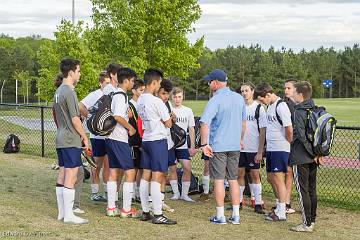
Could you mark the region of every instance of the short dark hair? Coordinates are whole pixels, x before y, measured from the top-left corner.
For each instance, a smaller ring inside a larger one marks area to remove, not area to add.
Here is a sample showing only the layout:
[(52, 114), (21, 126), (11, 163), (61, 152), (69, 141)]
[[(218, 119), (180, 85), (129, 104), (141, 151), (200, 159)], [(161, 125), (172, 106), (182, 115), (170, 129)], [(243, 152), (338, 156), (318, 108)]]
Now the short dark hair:
[(156, 80), (157, 81), (163, 78), (163, 72), (161, 70), (154, 68), (150, 68), (146, 70), (144, 74), (144, 81), (146, 85), (150, 85), (152, 82)]
[(98, 79), (100, 83), (102, 83), (106, 80), (105, 79), (110, 77), (106, 71), (101, 71), (99, 74), (99, 78)]
[(291, 84), (295, 85), (295, 83), (300, 82), (296, 79), (294, 78), (290, 78), (286, 80), (285, 79), (285, 84), (288, 83), (293, 83)]
[(136, 79), (134, 82), (133, 88), (132, 89), (136, 90), (141, 87), (144, 86), (145, 86), (145, 84), (143, 80), (141, 79)]
[(120, 68), (122, 68), (122, 65), (115, 63), (109, 63), (106, 68), (106, 71), (109, 76), (111, 76), (111, 74), (114, 75), (117, 73)]
[(165, 80), (162, 80), (159, 91), (161, 89), (162, 89), (166, 92), (171, 93), (173, 89), (173, 85), (171, 81), (167, 79), (163, 79)]
[(66, 59), (62, 59), (60, 63), (60, 71), (63, 75), (64, 78), (67, 78), (70, 71), (74, 71), (75, 73), (76, 67), (80, 65), (80, 61), (76, 59), (72, 59), (68, 58)]
[(57, 89), (62, 83), (63, 81), (63, 77), (64, 78), (62, 73), (58, 73), (55, 78), (54, 80), (54, 84)]
[(301, 82), (298, 82), (294, 84), (295, 89), (297, 93), (302, 94), (304, 98), (304, 100), (307, 100), (311, 98), (312, 94), (312, 87), (310, 83), (305, 81)]
[(137, 78), (137, 73), (136, 75), (135, 71), (130, 68), (120, 68), (119, 70), (118, 68), (117, 75), (118, 83), (121, 84), (125, 81), (124, 80), (128, 79), (129, 81), (132, 78)]
[(259, 84), (255, 87), (254, 94), (254, 99), (257, 99), (258, 97), (258, 96), (263, 97), (267, 96), (265, 95), (269, 93), (274, 93), (273, 90), (273, 89), (270, 84), (269, 84), (265, 82)]

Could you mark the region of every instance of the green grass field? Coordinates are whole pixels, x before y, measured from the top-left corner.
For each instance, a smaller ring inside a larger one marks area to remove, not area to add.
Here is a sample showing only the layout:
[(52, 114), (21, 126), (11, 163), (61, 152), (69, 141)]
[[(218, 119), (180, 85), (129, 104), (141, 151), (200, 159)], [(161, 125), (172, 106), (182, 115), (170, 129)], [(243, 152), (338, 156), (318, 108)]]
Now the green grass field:
[[(265, 221), (263, 216), (255, 214), (252, 209), (246, 206), (240, 213), (242, 221), (240, 225), (231, 225), (219, 226), (210, 224), (207, 219), (215, 213), (215, 204), (213, 200), (208, 203), (186, 203), (182, 201), (168, 201), (169, 194), (166, 198), (167, 203), (175, 209), (175, 213), (166, 213), (166, 215), (177, 220), (179, 225), (173, 226), (157, 226), (134, 219), (109, 218), (105, 216), (105, 203), (94, 203), (89, 200), (90, 185), (87, 181), (83, 186), (81, 207), (86, 211), (84, 217), (90, 220), (90, 224), (81, 226), (65, 224), (56, 220), (57, 212), (54, 185), (58, 171), (50, 170), (52, 159), (36, 157), (22, 154), (8, 155), (0, 153), (0, 239), (90, 239), (207, 239), (274, 239), (278, 240), (285, 239), (302, 239), (306, 240), (329, 239), (359, 239), (360, 231), (360, 212), (338, 209), (325, 206), (320, 202), (315, 230), (313, 234), (292, 233), (287, 229), (301, 222), (300, 214), (296, 213), (289, 216), (288, 221), (275, 223)], [(265, 200), (268, 211), (273, 204), (267, 194)], [(16, 234), (23, 234), (23, 237), (9, 237), (9, 233)], [(299, 207), (294, 200), (293, 205), (298, 212)], [(36, 237), (27, 237), (26, 234), (31, 234)], [(228, 210), (225, 215), (230, 216)]]

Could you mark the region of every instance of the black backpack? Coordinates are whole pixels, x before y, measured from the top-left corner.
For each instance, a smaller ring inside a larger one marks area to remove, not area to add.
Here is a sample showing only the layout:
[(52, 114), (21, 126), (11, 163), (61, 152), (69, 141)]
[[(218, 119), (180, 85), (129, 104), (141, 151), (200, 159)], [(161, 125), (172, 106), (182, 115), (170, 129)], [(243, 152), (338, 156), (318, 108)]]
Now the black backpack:
[[(174, 146), (173, 148), (175, 149), (184, 145), (186, 141), (187, 134), (185, 130), (184, 130), (180, 127), (177, 124), (173, 123), (171, 128), (170, 129), (171, 137), (174, 144)], [(171, 113), (171, 109), (169, 103), (167, 102), (164, 104), (167, 106), (169, 113)]]
[(13, 134), (10, 134), (7, 139), (4, 146), (3, 151), (5, 153), (15, 153), (19, 152), (20, 148), (20, 138)]
[(307, 139), (312, 143), (312, 148), (315, 156), (328, 156), (330, 153), (335, 135), (336, 124), (337, 122), (335, 118), (331, 114), (326, 111), (325, 107), (320, 107), (316, 106), (313, 108), (307, 110), (308, 114), (307, 113), (306, 135)]
[[(195, 124), (194, 128), (195, 132), (195, 147), (196, 149), (200, 148), (201, 143), (200, 126), (201, 122), (200, 121), (200, 117), (194, 117)], [(189, 148), (191, 147), (190, 139), (190, 135), (188, 133), (187, 138), (188, 149)]]
[(111, 110), (111, 104), (113, 97), (118, 94), (121, 94), (125, 96), (125, 103), (127, 103), (127, 95), (123, 92), (112, 92), (107, 95), (103, 95), (89, 110), (89, 116), (86, 122), (87, 123), (87, 127), (90, 132), (95, 135), (104, 136), (109, 135), (114, 129), (116, 125), (116, 121), (112, 115)]
[[(190, 185), (189, 192), (188, 194), (191, 195), (199, 194), (203, 193), (203, 186), (201, 185), (199, 185), (198, 177), (195, 177), (191, 171)], [(181, 193), (182, 189), (182, 181), (183, 169), (181, 168), (177, 168), (178, 184), (179, 190)]]
[(136, 129), (136, 133), (132, 136), (129, 136), (129, 145), (132, 146), (141, 146), (142, 139), (141, 138), (138, 129), (138, 124), (137, 122), (139, 118), (137, 111), (134, 105), (129, 101), (129, 108), (132, 113), (133, 117), (131, 118), (129, 118), (129, 124)]

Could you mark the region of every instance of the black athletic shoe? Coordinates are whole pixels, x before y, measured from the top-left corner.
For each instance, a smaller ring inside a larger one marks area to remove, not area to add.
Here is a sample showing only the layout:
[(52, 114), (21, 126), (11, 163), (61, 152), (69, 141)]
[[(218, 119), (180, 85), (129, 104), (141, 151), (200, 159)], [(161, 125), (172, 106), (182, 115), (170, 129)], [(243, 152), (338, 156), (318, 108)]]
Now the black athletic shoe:
[[(226, 210), (229, 211), (233, 210), (233, 209), (232, 205), (228, 205), (230, 206), (226, 207)], [(243, 208), (243, 206), (242, 201), (239, 206), (239, 210), (242, 210)]]
[(174, 220), (171, 220), (167, 218), (163, 215), (154, 215), (154, 219), (153, 217), (152, 222), (154, 224), (158, 224), (173, 225), (178, 223)]
[(261, 214), (265, 214), (264, 209), (263, 211), (262, 205), (255, 205), (254, 210), (256, 213)]
[(148, 221), (153, 219), (153, 216), (149, 213), (151, 212), (142, 212), (141, 217), (140, 215), (140, 220), (143, 221)]

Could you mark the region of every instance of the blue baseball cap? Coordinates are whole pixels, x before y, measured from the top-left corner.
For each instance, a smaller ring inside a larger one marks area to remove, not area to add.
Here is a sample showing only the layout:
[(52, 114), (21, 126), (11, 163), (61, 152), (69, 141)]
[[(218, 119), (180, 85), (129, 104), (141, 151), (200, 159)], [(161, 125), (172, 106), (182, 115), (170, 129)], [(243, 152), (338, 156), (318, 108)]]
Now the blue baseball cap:
[(205, 79), (203, 80), (208, 81), (217, 80), (223, 82), (227, 82), (228, 78), (227, 79), (227, 75), (223, 70), (219, 69), (216, 69), (212, 71), (211, 72), (203, 78)]

